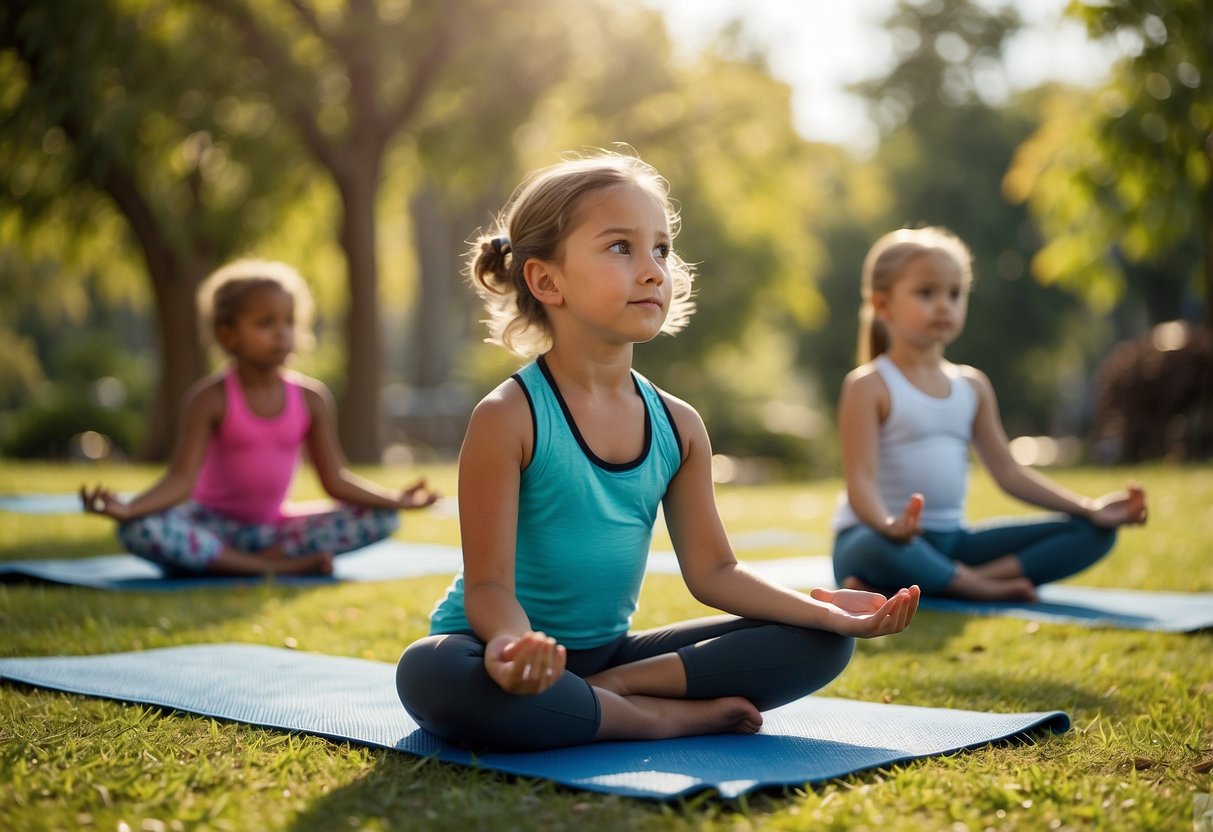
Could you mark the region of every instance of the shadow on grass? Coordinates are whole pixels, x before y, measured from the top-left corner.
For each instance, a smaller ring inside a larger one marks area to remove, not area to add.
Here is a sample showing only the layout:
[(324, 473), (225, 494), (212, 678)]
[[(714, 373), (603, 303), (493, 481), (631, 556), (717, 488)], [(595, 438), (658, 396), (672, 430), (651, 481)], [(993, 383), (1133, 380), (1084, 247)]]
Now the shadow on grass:
[(1022, 668), (1008, 668), (1003, 672), (973, 671), (958, 671), (955, 675), (940, 680), (946, 687), (949, 699), (947, 706), (967, 710), (996, 711), (1039, 711), (1062, 710), (1073, 716), (1076, 710), (1089, 711), (1096, 710), (1111, 714), (1120, 713), (1126, 704), (1120, 696), (1084, 686), (1081, 681), (1073, 682), (1067, 680), (1050, 678), (1039, 673), (1031, 674), (1025, 673)]
[(475, 769), (431, 759), (417, 759), (386, 751), (375, 751), (376, 765), (357, 781), (317, 799), (288, 827), (297, 832), (328, 832), (332, 829), (374, 826), (385, 829), (468, 830), (537, 829), (640, 829), (665, 823), (668, 811), (659, 803), (566, 788), (552, 782)]
[(15, 540), (0, 536), (5, 541), (0, 546), (0, 562), (42, 559), (77, 559), (106, 554), (114, 554), (122, 551), (113, 530), (98, 530), (96, 535), (83, 536), (75, 539), (65, 539), (61, 536), (52, 535), (42, 536), (31, 536), (23, 540)]
[[(115, 592), (45, 583), (0, 583), (0, 626), (6, 634), (0, 653), (10, 656), (119, 652), (212, 641), (216, 639), (206, 631), (240, 620), (254, 620), (268, 603), (288, 602), (310, 591), (306, 588), (288, 588), (265, 584), (233, 587), (227, 590), (189, 589), (167, 594), (163, 592)], [(241, 640), (237, 635), (227, 640)]]

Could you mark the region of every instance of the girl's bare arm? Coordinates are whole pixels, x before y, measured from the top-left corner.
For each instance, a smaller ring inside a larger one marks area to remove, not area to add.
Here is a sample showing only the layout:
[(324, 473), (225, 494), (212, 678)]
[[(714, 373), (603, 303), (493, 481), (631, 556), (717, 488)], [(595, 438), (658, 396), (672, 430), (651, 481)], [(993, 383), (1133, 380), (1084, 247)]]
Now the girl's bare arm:
[(225, 402), (222, 378), (211, 377), (195, 383), (186, 394), (179, 437), (166, 471), (159, 480), (128, 503), (124, 502), (109, 489), (101, 485), (82, 487), (80, 493), (85, 511), (107, 515), (122, 522), (167, 509), (182, 502), (190, 496), (205, 457), (207, 446), (223, 417)]
[(325, 385), (313, 379), (304, 379), (301, 383), (311, 420), (307, 441), (309, 454), (323, 488), (330, 497), (341, 502), (377, 508), (397, 509), (422, 507), (436, 502), (438, 495), (430, 491), (423, 480), (415, 483), (399, 491), (392, 491), (354, 473), (348, 469), (344, 453), (336, 432), (335, 406), (330, 392)]
[(807, 595), (766, 581), (735, 559), (716, 506), (710, 466), (711, 450), (705, 426), (695, 411), (683, 402), (671, 400), (670, 407), (684, 442), (683, 464), (668, 488), (664, 502), (665, 517), (685, 581), (692, 594), (704, 604), (740, 616), (824, 629), (847, 635), (874, 636), (898, 632), (910, 623), (917, 606), (917, 590), (904, 590), (888, 599), (876, 593), (846, 591), (832, 592), (815, 590)]

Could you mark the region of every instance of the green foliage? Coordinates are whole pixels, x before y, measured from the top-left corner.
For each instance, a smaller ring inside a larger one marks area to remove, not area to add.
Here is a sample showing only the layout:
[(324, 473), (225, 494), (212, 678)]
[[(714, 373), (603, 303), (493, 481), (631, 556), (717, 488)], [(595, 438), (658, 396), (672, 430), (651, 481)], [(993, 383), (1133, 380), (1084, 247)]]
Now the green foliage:
[[(1087, 344), (1073, 340), (1078, 303), (1057, 287), (1041, 287), (1028, 281), (1026, 266), (1039, 247), (1038, 235), (1025, 209), (999, 197), (1001, 182), (1015, 150), (1036, 126), (1036, 99), (1032, 94), (1011, 102), (988, 100), (1002, 46), (1020, 24), (1014, 10), (991, 11), (965, 0), (935, 3), (900, 3), (885, 23), (899, 49), (898, 61), (885, 78), (858, 86), (882, 125), (881, 141), (871, 161), (841, 160), (833, 167), (834, 189), (855, 207), (824, 218), (824, 244), (831, 255), (819, 280), (831, 312), (825, 327), (802, 336), (799, 352), (820, 378), (823, 397), (834, 404), (844, 375), (855, 365), (862, 262), (874, 239), (893, 228), (925, 224), (948, 226), (973, 250), (975, 282), (964, 333), (948, 353), (951, 359), (979, 367), (993, 379), (1010, 434), (1051, 432), (1058, 390), (1086, 377)], [(1015, 321), (1031, 321), (1029, 330), (1014, 329)]]
[[(732, 832), (737, 830), (862, 829), (1148, 829), (1172, 832), (1191, 830), (1193, 795), (1209, 793), (1213, 732), (1208, 673), (1210, 634), (1162, 634), (925, 612), (900, 636), (860, 642), (851, 666), (822, 694), (874, 702), (1008, 712), (1065, 709), (1074, 721), (1070, 732), (915, 761), (810, 786), (767, 790), (733, 802), (706, 793), (667, 805), (559, 788), (545, 783), (157, 709), (4, 684), (0, 698), (0, 826), (6, 829), (264, 829), (609, 830)], [(203, 589), (172, 593), (120, 593), (31, 585), (0, 585), (0, 653), (7, 656), (115, 652), (193, 643), (251, 642), (394, 663), (404, 645), (425, 632), (427, 613), (450, 579), (439, 577), (305, 589), (266, 585), (235, 591)], [(1151, 500), (1151, 525), (1123, 533), (1114, 553), (1083, 576), (1083, 584), (1177, 591), (1213, 591), (1206, 544), (1213, 536), (1213, 477), (1207, 468), (1151, 467), (1116, 471), (1066, 470), (1055, 477), (1080, 493), (1103, 493), (1128, 475), (1144, 483)], [(760, 487), (721, 487), (719, 500), (726, 527), (734, 534), (781, 527), (814, 536), (813, 553), (828, 547), (830, 513), (839, 480)], [(111, 524), (92, 516), (25, 516), (0, 513), (0, 558), (83, 556), (113, 552)], [(105, 479), (123, 491), (148, 484), (159, 472), (148, 468), (0, 464), (0, 493), (31, 489), (57, 493), (74, 490), (82, 477)], [(650, 576), (643, 589), (637, 627), (655, 626), (706, 612), (674, 576)], [(455, 516), (423, 511), (401, 532), (410, 540), (455, 545), (459, 534)], [(975, 519), (1019, 511), (981, 475), (975, 479), (970, 508)], [(801, 546), (744, 552), (750, 558), (803, 555)], [(447, 468), (426, 472), (447, 493), (453, 493), (453, 472)], [(366, 471), (379, 482), (401, 481), (403, 471)], [(305, 480), (295, 496), (316, 496), (316, 485)]]
[[(4, 195), (32, 227), (53, 218), (68, 219), (75, 236), (89, 238), (102, 193), (114, 198), (115, 177), (133, 174), (150, 216), (130, 215), (141, 208), (118, 201), (136, 236), (147, 231), (138, 224), (151, 221), (181, 257), (191, 255), (200, 239), (206, 240), (216, 261), (248, 245), (269, 227), (275, 209), (272, 186), (296, 168), (281, 133), (272, 129), (277, 117), (270, 103), (250, 93), (250, 66), (220, 47), (220, 32), (203, 17), (190, 15), (183, 4), (158, 0), (129, 3), (67, 1), (49, 5), (35, 2), (6, 4), (0, 23), (3, 77), (11, 93), (5, 100), (0, 166), (7, 184)], [(227, 60), (214, 60), (217, 50), (229, 53)]]
[(27, 459), (66, 459), (79, 456), (80, 450), (73, 441), (82, 433), (93, 431), (107, 437), (120, 455), (130, 456), (138, 446), (144, 428), (140, 413), (127, 409), (108, 408), (97, 403), (87, 394), (76, 390), (58, 389), (13, 414), (7, 421), (0, 448), (4, 457)]
[[(1138, 280), (1155, 280), (1161, 270), (1172, 283), (1201, 286), (1208, 307), (1213, 265), (1207, 254), (1213, 242), (1213, 160), (1210, 156), (1213, 115), (1209, 86), (1213, 77), (1213, 32), (1208, 25), (1208, 6), (1200, 0), (1134, 0), (1112, 4), (1071, 2), (1068, 13), (1085, 22), (1092, 37), (1137, 41), (1138, 47), (1118, 64), (1113, 78), (1093, 99), (1062, 90), (1046, 112), (1045, 123), (1021, 152), (1006, 184), (1010, 196), (1027, 202), (1049, 240), (1032, 267), (1042, 279), (1073, 286), (1103, 311), (1125, 295), (1130, 263), (1155, 263), (1151, 272), (1135, 274)], [(1201, 249), (1205, 252), (1206, 266), (1199, 266)]]

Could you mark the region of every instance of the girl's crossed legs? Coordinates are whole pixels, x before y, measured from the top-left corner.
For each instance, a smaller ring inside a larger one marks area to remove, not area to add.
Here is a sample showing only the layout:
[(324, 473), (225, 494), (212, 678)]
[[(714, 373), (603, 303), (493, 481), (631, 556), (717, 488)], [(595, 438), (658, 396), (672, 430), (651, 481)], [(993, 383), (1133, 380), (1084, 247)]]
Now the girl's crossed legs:
[(996, 589), (1001, 583), (1007, 591), (1005, 598), (1016, 597), (1017, 581), (1027, 580), (1026, 589), (1068, 577), (1093, 565), (1112, 549), (1117, 531), (1101, 528), (1082, 518), (1064, 516), (1045, 519), (1001, 520), (966, 529), (943, 532), (927, 531), (906, 543), (891, 540), (863, 525), (854, 526), (836, 535), (833, 557), (835, 576), (840, 585), (852, 578), (879, 591), (917, 583), (925, 594), (962, 594), (979, 597), (976, 593), (964, 591), (971, 587)]
[[(855, 640), (834, 633), (729, 616), (715, 616), (625, 635), (598, 648), (568, 651), (566, 668), (560, 679), (544, 693), (528, 696), (506, 693), (484, 671), (485, 645), (471, 634), (436, 635), (424, 638), (407, 647), (398, 664), (397, 689), (403, 705), (422, 727), (446, 740), (478, 747), (536, 750), (605, 740), (722, 732), (753, 717), (754, 710), (768, 710), (814, 692), (837, 676), (851, 659)], [(646, 689), (646, 677), (653, 679), (654, 689)]]
[(342, 504), (325, 510), (288, 516), (276, 523), (249, 524), (240, 522), (192, 501), (118, 525), (118, 536), (127, 551), (179, 573), (213, 573), (252, 574), (269, 571), (288, 572), (330, 572), (332, 556), (357, 549), (386, 538), (399, 526), (397, 511)]

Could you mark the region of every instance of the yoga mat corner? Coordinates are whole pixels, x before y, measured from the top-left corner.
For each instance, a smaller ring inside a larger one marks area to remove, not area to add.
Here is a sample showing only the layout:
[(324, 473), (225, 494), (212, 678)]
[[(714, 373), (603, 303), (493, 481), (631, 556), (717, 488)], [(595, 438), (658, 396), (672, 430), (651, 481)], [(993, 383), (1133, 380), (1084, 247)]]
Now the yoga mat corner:
[(996, 713), (875, 703), (811, 696), (764, 714), (765, 724), (758, 735), (714, 735), (657, 741), (600, 743), (542, 752), (477, 754), (444, 742), (420, 728), (401, 707), (395, 692), (395, 665), (242, 643), (186, 646), (116, 654), (0, 659), (0, 678), (52, 690), (161, 707), (278, 730), (298, 732), (526, 777), (547, 779), (574, 789), (667, 801), (711, 788), (727, 800), (761, 788), (803, 786), (866, 770), (959, 751), (1041, 731), (1065, 732), (1071, 724), (1065, 712)]

